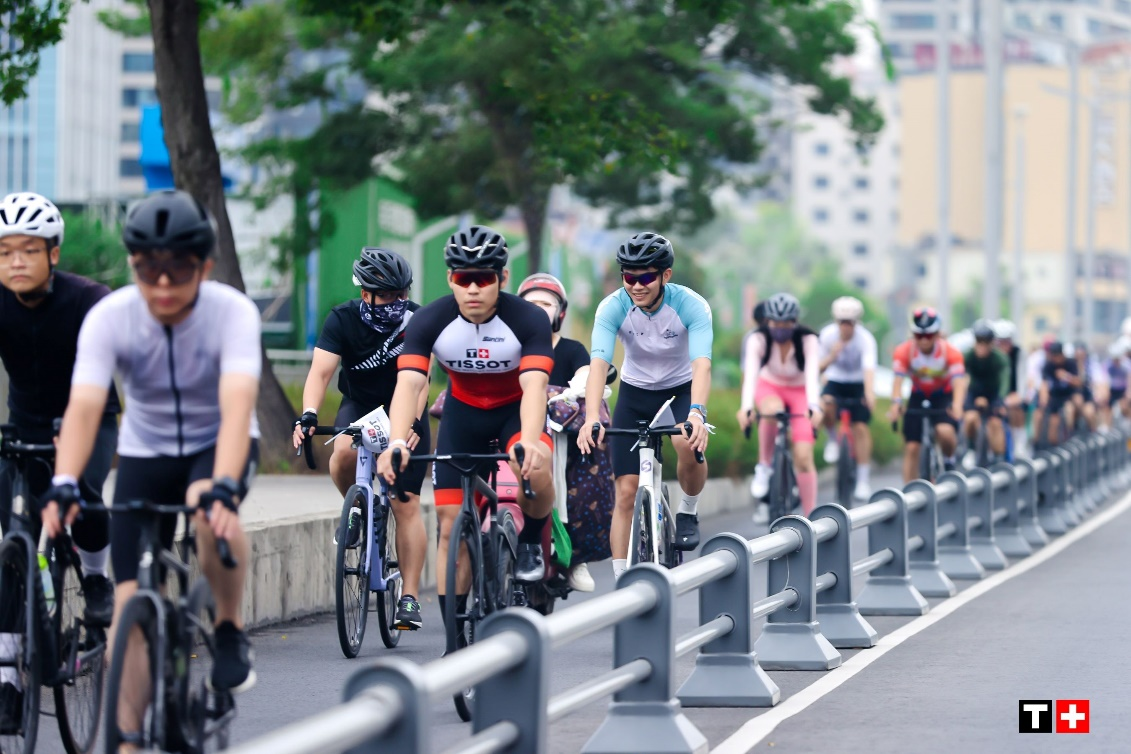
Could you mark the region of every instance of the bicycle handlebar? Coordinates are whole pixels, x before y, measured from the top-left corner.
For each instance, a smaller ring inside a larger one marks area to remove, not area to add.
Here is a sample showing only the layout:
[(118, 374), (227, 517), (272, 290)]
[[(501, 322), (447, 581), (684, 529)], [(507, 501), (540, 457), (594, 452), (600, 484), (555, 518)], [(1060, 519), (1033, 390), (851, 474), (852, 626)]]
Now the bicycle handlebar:
[(764, 419), (775, 419), (779, 424), (783, 424), (794, 418), (799, 418), (810, 419), (812, 415), (806, 414), (795, 414), (785, 411), (777, 412), (773, 414), (762, 414), (753, 410), (749, 410), (746, 415), (753, 420), (748, 424), (744, 430), (744, 436), (746, 440), (750, 440), (752, 436), (752, 430), (755, 422)]
[[(634, 436), (639, 437), (672, 436), (681, 435), (688, 438), (693, 430), (691, 422), (684, 422), (682, 426), (662, 427), (649, 427), (633, 429), (608, 427), (604, 430), (606, 436)], [(592, 440), (595, 444), (600, 434), (600, 425), (595, 422), (591, 429), (591, 436)], [(705, 462), (705, 455), (700, 451), (695, 449), (694, 454), (696, 462), (701, 464)], [(589, 454), (584, 454), (581, 461), (587, 464), (591, 462)]]
[[(475, 469), (456, 465), (461, 462), (477, 465), (511, 460), (510, 453), (491, 453), (485, 454), (463, 453), (432, 454), (410, 455), (407, 463), (443, 462), (451, 464), (460, 472), (461, 476), (469, 476), (475, 473)], [(402, 458), (400, 446), (392, 448), (392, 463), (394, 474), (393, 488), (402, 502), (407, 500), (399, 484)], [(515, 460), (521, 466), (525, 460), (525, 450), (521, 443), (514, 443)], [(523, 493), (529, 499), (534, 500), (534, 494), (528, 479), (520, 477)]]
[[(190, 517), (199, 511), (203, 511), (207, 520), (209, 511), (202, 507), (195, 507), (184, 505), (162, 505), (143, 500), (136, 500), (125, 503), (105, 506), (108, 511), (115, 512), (142, 512), (157, 515), (179, 515), (183, 514)], [(227, 539), (217, 537), (215, 541), (217, 553), (224, 567), (228, 569), (233, 569), (238, 565), (238, 561), (233, 556)], [(202, 504), (204, 501), (204, 495), (202, 495)]]

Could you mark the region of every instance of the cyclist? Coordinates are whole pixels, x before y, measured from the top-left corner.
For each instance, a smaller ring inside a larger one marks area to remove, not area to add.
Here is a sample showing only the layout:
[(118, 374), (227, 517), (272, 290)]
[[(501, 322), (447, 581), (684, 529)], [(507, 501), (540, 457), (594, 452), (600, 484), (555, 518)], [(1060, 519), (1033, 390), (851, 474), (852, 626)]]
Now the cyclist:
[(1029, 456), (1026, 417), (1027, 406), (1022, 394), (1023, 385), (1022, 378), (1023, 369), (1021, 349), (1016, 343), (1016, 327), (1012, 321), (1003, 319), (993, 324), (996, 348), (1007, 357), (1009, 365), (1009, 374), (1004, 402), (1007, 412), (1012, 443), (1013, 456), (1025, 458)]
[[(80, 327), (88, 311), (110, 291), (105, 285), (57, 269), (65, 227), (58, 209), (47, 199), (34, 193), (14, 193), (0, 201), (0, 358), (9, 377), (9, 421), (26, 443), (47, 444), (54, 438), (54, 420), (63, 415), (69, 396)], [(72, 529), (82, 565), (82, 590), (86, 604), (85, 619), (93, 625), (109, 625), (113, 612), (113, 587), (106, 575), (109, 552), (109, 517), (103, 508), (94, 508)], [(96, 448), (78, 481), (83, 499), (95, 507), (102, 502), (102, 489), (111, 465), (117, 433), (118, 396), (109, 379), (106, 409), (99, 418)], [(19, 675), (14, 667), (1, 667), (0, 678), (0, 732), (7, 731), (21, 720), (22, 698)], [(0, 529), (9, 532), (15, 464), (0, 459)], [(28, 468), (29, 491), (37, 498), (50, 487), (51, 471), (46, 464), (32, 463)], [(0, 660), (13, 660), (19, 644), (15, 626), (1, 626), (0, 631)]]
[[(614, 428), (634, 428), (639, 420), (652, 420), (662, 405), (674, 395), (672, 415), (694, 426), (690, 437), (673, 436), (681, 498), (676, 515), (676, 549), (693, 550), (699, 543), (697, 504), (707, 478), (707, 465), (695, 463), (694, 450), (705, 451), (708, 439), (706, 404), (711, 382), (712, 316), (709, 304), (697, 293), (684, 286), (670, 283), (675, 254), (671, 242), (659, 233), (640, 232), (619, 245), (616, 258), (624, 285), (605, 298), (597, 308), (592, 339), (592, 358), (586, 389), (586, 427), (600, 426), (598, 408), (618, 337), (626, 348), (621, 371), (621, 386), (611, 423)], [(609, 536), (615, 577), (627, 568), (627, 551), (640, 468), (632, 437), (618, 436), (610, 438), (617, 497)], [(594, 446), (590, 432), (579, 432), (578, 445), (584, 455)], [(598, 443), (604, 439), (604, 429), (601, 425)]]
[(1108, 404), (1105, 411), (1105, 422), (1106, 426), (1112, 426), (1117, 412), (1124, 417), (1128, 415), (1126, 404), (1128, 378), (1131, 373), (1131, 361), (1128, 357), (1128, 352), (1131, 348), (1131, 340), (1126, 339), (1121, 336), (1109, 346), (1109, 357), (1105, 365), (1110, 387)]
[(1098, 359), (1091, 355), (1085, 343), (1077, 342), (1074, 348), (1074, 356), (1082, 383), (1074, 401), (1081, 410), (1090, 429), (1095, 432), (1099, 419), (1099, 407), (1105, 405), (1109, 399), (1109, 383), (1107, 373)]
[[(907, 405), (908, 410), (921, 409), (925, 400), (931, 403), (936, 436), (947, 470), (954, 470), (957, 445), (957, 424), (967, 392), (967, 381), (962, 353), (941, 337), (941, 318), (933, 308), (921, 307), (913, 311), (910, 326), (913, 338), (896, 347), (893, 357), (893, 372), (892, 401), (888, 416), (893, 423), (901, 416), (903, 407), (902, 386), (905, 379), (911, 379), (912, 391)], [(921, 444), (923, 414), (914, 411), (903, 418), (904, 447), (903, 468), (905, 483), (917, 478), (919, 453)]]
[(874, 375), (878, 360), (876, 338), (860, 323), (864, 313), (862, 301), (846, 295), (835, 300), (832, 305), (833, 322), (822, 329), (819, 335), (820, 368), (827, 380), (824, 388), (822, 409), (829, 436), (824, 453), (825, 462), (834, 466), (839, 459), (839, 444), (834, 440), (833, 433), (838, 414), (837, 399), (851, 399), (857, 402), (848, 407), (850, 417), (857, 463), (857, 480), (853, 497), (863, 501), (870, 497), (870, 463), (872, 448), (872, 440), (869, 424), (875, 404)]
[[(815, 332), (799, 323), (800, 302), (789, 293), (778, 293), (766, 300), (766, 323), (751, 339), (746, 358), (738, 419), (741, 428), (745, 430), (753, 421), (752, 411), (756, 407), (763, 416), (758, 427), (759, 459), (751, 489), (756, 499), (764, 498), (768, 492), (771, 476), (774, 445), (778, 426), (772, 415), (784, 410), (796, 415), (791, 421), (793, 460), (803, 512), (807, 515), (816, 506), (817, 478), (813, 457), (814, 430), (821, 425), (823, 416), (820, 401), (819, 371), (820, 367), (818, 336)], [(763, 524), (768, 517), (768, 508), (760, 503), (754, 519)]]
[[(567, 386), (571, 380), (589, 366), (590, 361), (589, 352), (582, 343), (562, 336), (560, 332), (568, 306), (568, 296), (564, 285), (555, 277), (546, 273), (537, 273), (527, 277), (519, 286), (517, 295), (545, 311), (551, 323), (554, 364), (549, 377), (549, 385), (561, 387)], [(595, 583), (585, 562), (577, 562), (578, 552), (575, 545), (569, 576), (570, 587), (578, 591), (591, 592), (595, 590)], [(579, 455), (574, 447), (569, 451), (568, 465), (572, 466)], [(569, 510), (570, 522), (577, 522), (582, 517)]]
[[(209, 257), (216, 243), (215, 222), (201, 203), (186, 192), (170, 190), (153, 193), (129, 210), (122, 233), (136, 283), (110, 294), (91, 310), (81, 330), (69, 402), (64, 417), (52, 487), (45, 495), (44, 525), (53, 536), (60, 530), (59, 505), (70, 522), (78, 515), (80, 494), (75, 482), (93, 449), (112, 374), (119, 373), (125, 394), (114, 504), (144, 499), (156, 504), (200, 506), (196, 515), (197, 557), (215, 598), (215, 657), (209, 681), (212, 687), (238, 693), (255, 684), (252, 650), (242, 625), (241, 604), (251, 549), (238, 521), (238, 503), (245, 498), (256, 465), (258, 428), (255, 412), (261, 366), (260, 312), (249, 298), (229, 286), (206, 280), (215, 263)], [(135, 514), (115, 513), (111, 525), (113, 575), (117, 581), (115, 619), (136, 589), (142, 521)], [(129, 654), (122, 687), (130, 694), (145, 686), (145, 665)], [(227, 570), (216, 554), (216, 538), (226, 539), (239, 566)], [(166, 516), (161, 525), (162, 546), (172, 547), (177, 517)], [(119, 720), (125, 731), (140, 725), (141, 720)]]
[(978, 409), (987, 409), (991, 412), (987, 420), (986, 433), (991, 451), (999, 458), (1005, 457), (1005, 441), (1004, 428), (1000, 415), (1004, 407), (1004, 397), (1009, 389), (1010, 366), (1007, 356), (994, 347), (995, 332), (991, 323), (985, 320), (978, 320), (973, 324), (972, 333), (975, 339), (974, 347), (964, 353), (964, 366), (969, 382), (964, 404), (965, 415), (963, 423), (965, 435), (972, 443), (981, 427), (982, 416)]
[[(542, 531), (550, 516), (554, 500), (550, 463), (550, 439), (544, 432), (547, 408), (546, 387), (554, 363), (550, 324), (534, 305), (501, 290), (507, 280), (508, 249), (504, 237), (487, 226), (473, 226), (450, 236), (444, 253), (452, 293), (416, 311), (408, 325), (403, 352), (399, 355), (397, 384), (390, 407), (391, 445), (378, 459), (378, 471), (389, 483), (395, 481), (391, 450), (401, 447), (403, 471), (410, 456), (408, 440), (413, 421), (418, 415), (418, 397), (427, 384), (430, 358), (433, 353), (450, 378), (449, 389), (438, 434), (436, 453), (484, 453), (492, 440), (511, 453), (513, 471), (529, 480), (536, 497), (530, 501), (519, 490), (519, 501), (524, 514), (514, 578), (528, 582), (543, 579), (545, 566), (541, 547)], [(445, 464), (435, 464), (432, 474), (439, 527), (438, 563), (446, 563), (451, 528), (463, 502), (459, 472)], [(521, 469), (514, 461), (513, 446), (521, 441), (526, 455)], [(446, 604), (445, 579), (439, 578), (438, 589), (442, 614)], [(469, 587), (468, 575), (463, 573), (462, 591)]]
[(1034, 413), (1034, 426), (1041, 427), (1045, 413), (1048, 414), (1048, 436), (1039, 439), (1053, 445), (1057, 444), (1059, 436), (1060, 413), (1063, 408), (1068, 427), (1074, 426), (1076, 408), (1073, 397), (1078, 394), (1083, 383), (1078, 374), (1078, 367), (1076, 362), (1067, 358), (1063, 344), (1058, 341), (1050, 341), (1045, 348), (1046, 357), (1042, 367), (1038, 398), (1038, 406)]
[[(311, 367), (303, 390), (304, 413), (296, 424), (293, 440), (296, 448), (301, 445), (304, 431), (311, 436), (318, 423), (317, 413), (334, 372), (342, 365), (337, 384), (343, 399), (334, 421), (336, 427), (350, 424), (380, 406), (390, 406), (397, 377), (396, 358), (404, 347), (406, 327), (419, 305), (407, 299), (414, 277), (409, 263), (396, 252), (366, 246), (353, 266), (353, 282), (361, 288), (361, 296), (332, 308), (313, 352)], [(426, 464), (416, 464), (400, 480), (409, 502), (393, 501), (392, 510), (396, 524), (396, 552), (403, 583), (403, 594), (397, 606), (394, 628), (417, 631), (423, 624), (417, 596), (427, 550), (427, 538), (421, 513), (419, 497), (426, 471)], [(336, 437), (330, 463), (330, 476), (343, 496), (355, 482), (357, 455), (349, 436)], [(422, 442), (426, 453), (431, 447), (429, 421), (423, 414), (427, 399), (427, 385), (418, 398), (418, 410), (408, 440), (413, 449)]]

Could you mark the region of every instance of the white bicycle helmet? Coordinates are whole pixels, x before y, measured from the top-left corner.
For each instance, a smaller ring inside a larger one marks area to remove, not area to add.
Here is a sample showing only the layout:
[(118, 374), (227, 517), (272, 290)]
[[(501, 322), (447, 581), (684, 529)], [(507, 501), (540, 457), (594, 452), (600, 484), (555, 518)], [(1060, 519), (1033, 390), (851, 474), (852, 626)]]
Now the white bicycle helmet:
[(1016, 325), (1011, 321), (1004, 318), (993, 323), (994, 337), (998, 340), (1008, 340), (1013, 341), (1016, 337)]
[(858, 322), (862, 319), (864, 312), (864, 307), (861, 301), (855, 297), (845, 296), (836, 299), (832, 304), (831, 311), (833, 319), (839, 321), (851, 321)]
[(51, 201), (40, 195), (30, 192), (19, 192), (6, 195), (0, 202), (0, 237), (15, 235), (25, 235), (49, 240), (56, 239), (56, 245), (62, 244), (64, 233), (64, 222), (58, 209)]
[(1126, 337), (1131, 338), (1131, 317), (1128, 317), (1122, 322), (1121, 327), (1121, 335)]

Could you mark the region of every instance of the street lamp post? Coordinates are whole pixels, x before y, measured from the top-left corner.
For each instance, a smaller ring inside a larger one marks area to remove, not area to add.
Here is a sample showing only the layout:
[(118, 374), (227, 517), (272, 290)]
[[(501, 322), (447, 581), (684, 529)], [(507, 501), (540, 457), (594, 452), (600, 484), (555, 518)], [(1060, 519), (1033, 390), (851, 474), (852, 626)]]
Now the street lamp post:
[(1002, 0), (982, 0), (982, 21), (986, 78), (985, 151), (985, 207), (984, 244), (986, 264), (983, 297), (983, 316), (993, 319), (1000, 315), (1001, 290), (1000, 259), (1001, 254), (1003, 199), (1003, 131), (1002, 127), (1003, 89)]
[(945, 327), (950, 327), (949, 254), (951, 240), (950, 223), (950, 201), (949, 76), (950, 41), (948, 4), (945, 0), (936, 0), (936, 77), (937, 141), (937, 224), (936, 241), (939, 287), (939, 312)]
[(1017, 106), (1014, 110), (1015, 127), (1016, 131), (1015, 140), (1014, 231), (1013, 269), (1011, 300), (1011, 318), (1020, 328), (1024, 323), (1022, 273), (1024, 242), (1025, 162), (1025, 124), (1028, 108), (1024, 106)]

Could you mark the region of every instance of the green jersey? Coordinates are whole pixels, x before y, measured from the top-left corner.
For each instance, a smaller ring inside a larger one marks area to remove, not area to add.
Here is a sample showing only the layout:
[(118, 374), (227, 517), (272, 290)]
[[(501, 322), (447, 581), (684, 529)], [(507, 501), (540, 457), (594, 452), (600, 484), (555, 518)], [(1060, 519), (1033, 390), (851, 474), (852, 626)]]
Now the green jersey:
[(1007, 357), (996, 349), (992, 349), (988, 357), (983, 358), (978, 356), (972, 348), (964, 354), (965, 369), (970, 380), (969, 390), (971, 395), (990, 399), (1003, 398), (1009, 391), (1010, 366)]

